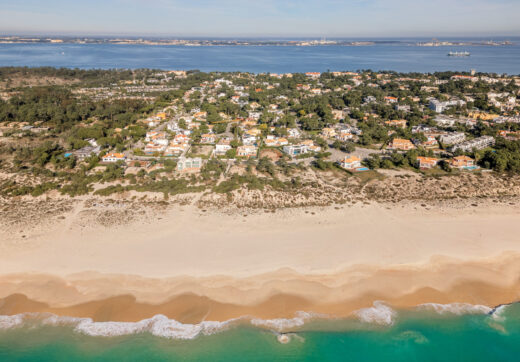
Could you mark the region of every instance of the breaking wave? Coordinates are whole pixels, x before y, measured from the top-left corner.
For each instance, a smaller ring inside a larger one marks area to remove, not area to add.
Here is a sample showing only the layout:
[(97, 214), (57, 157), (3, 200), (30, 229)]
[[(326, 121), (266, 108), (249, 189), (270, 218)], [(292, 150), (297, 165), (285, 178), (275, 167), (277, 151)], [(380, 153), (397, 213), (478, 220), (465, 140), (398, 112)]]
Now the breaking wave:
[[(461, 316), (461, 315), (474, 314), (490, 315), (495, 319), (499, 320), (503, 318), (503, 314), (505, 306), (501, 306), (496, 308), (492, 308), (482, 305), (476, 305), (465, 303), (453, 303), (447, 304), (427, 303), (416, 306), (415, 310), (420, 311), (432, 311), (442, 315), (447, 314)], [(374, 302), (372, 307), (361, 309), (353, 313), (361, 322), (382, 325), (391, 325), (395, 323), (398, 313), (384, 302), (378, 301)]]
[(457, 315), (472, 314), (490, 314), (493, 309), (487, 306), (481, 305), (476, 305), (465, 303), (453, 303), (447, 304), (429, 303), (418, 305), (417, 309), (422, 310), (428, 310), (433, 311), (439, 314), (453, 314)]
[(89, 318), (65, 317), (47, 313), (28, 313), (9, 316), (0, 316), (0, 329), (9, 329), (23, 326), (27, 324), (45, 326), (70, 326), (76, 332), (91, 336), (112, 337), (143, 333), (147, 332), (153, 335), (173, 339), (193, 339), (202, 335), (209, 335), (224, 331), (241, 322), (249, 320), (252, 325), (280, 332), (303, 326), (309, 320), (317, 315), (304, 312), (297, 312), (295, 318), (283, 319), (251, 319), (247, 317), (237, 318), (222, 322), (214, 321), (204, 321), (197, 324), (185, 324), (169, 318), (163, 315), (159, 315), (136, 322), (97, 322)]
[(493, 308), (489, 314), (494, 320), (498, 322), (502, 322), (506, 320), (505, 314), (507, 310), (510, 307), (519, 303), (512, 303), (510, 304), (503, 304)]
[(72, 326), (76, 332), (92, 336), (104, 336), (108, 337), (128, 335), (147, 332), (155, 336), (159, 336), (172, 339), (193, 339), (201, 335), (209, 335), (226, 330), (239, 319), (234, 319), (222, 322), (212, 321), (204, 321), (198, 324), (184, 324), (175, 320), (170, 319), (163, 315), (157, 315), (151, 318), (142, 320), (138, 322), (96, 322), (89, 318), (85, 318), (63, 317), (50, 314), (37, 314), (28, 313), (10, 316), (0, 316), (0, 329), (8, 329), (22, 326), (27, 323), (39, 324), (45, 326)]
[[(293, 329), (302, 327), (312, 320), (326, 320), (337, 319), (327, 315), (304, 312), (297, 312), (293, 318), (261, 319), (246, 316), (221, 322), (217, 321), (203, 321), (197, 324), (185, 324), (162, 315), (156, 315), (151, 318), (135, 322), (97, 322), (89, 318), (65, 317), (47, 313), (26, 313), (9, 316), (0, 315), (0, 330), (16, 328), (27, 326), (64, 326), (71, 327), (75, 332), (91, 336), (110, 337), (120, 336), (143, 333), (149, 333), (156, 336), (172, 339), (188, 340), (225, 331), (240, 324), (249, 323), (254, 326), (270, 330), (278, 335), (289, 333)], [(475, 305), (464, 303), (454, 303), (448, 304), (427, 303), (418, 306), (411, 311), (430, 311), (440, 314), (459, 315), (472, 314), (488, 315), (496, 322), (501, 322), (505, 320), (505, 315), (509, 305), (503, 305), (493, 308), (481, 305)], [(364, 308), (353, 312), (351, 316), (363, 323), (390, 326), (394, 324), (398, 316), (398, 312), (382, 301), (375, 301), (372, 307)]]
[(374, 302), (372, 307), (361, 309), (353, 313), (361, 322), (382, 325), (392, 325), (394, 322), (397, 315), (397, 312), (387, 305), (380, 301)]
[(295, 318), (286, 319), (282, 318), (276, 319), (252, 319), (250, 324), (260, 327), (271, 329), (279, 332), (302, 326), (309, 320), (317, 315), (311, 313), (303, 312), (297, 312)]
[(0, 315), (0, 329), (8, 329), (16, 327), (22, 325), (24, 320), (23, 315), (19, 315), (9, 316)]

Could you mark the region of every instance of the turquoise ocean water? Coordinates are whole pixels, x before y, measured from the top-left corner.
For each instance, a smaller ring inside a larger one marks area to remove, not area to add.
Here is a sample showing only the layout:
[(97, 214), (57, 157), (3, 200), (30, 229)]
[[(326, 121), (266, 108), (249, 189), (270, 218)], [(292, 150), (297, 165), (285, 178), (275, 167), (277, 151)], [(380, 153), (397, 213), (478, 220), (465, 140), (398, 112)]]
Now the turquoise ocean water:
[(207, 361), (520, 361), (520, 305), (514, 304), (503, 308), (494, 314), (481, 310), (462, 312), (459, 307), (451, 311), (415, 310), (393, 312), (392, 323), (385, 325), (378, 324), (371, 314), (345, 320), (312, 319), (288, 332), (290, 340), (287, 344), (278, 343), (277, 334), (268, 328), (255, 327), (250, 323), (239, 323), (223, 330), (207, 335), (201, 334), (188, 340), (167, 338), (147, 332), (140, 332), (119, 336), (93, 336), (80, 332), (72, 325), (49, 325), (33, 322), (28, 322), (7, 328), (5, 324), (0, 333), (0, 361)]

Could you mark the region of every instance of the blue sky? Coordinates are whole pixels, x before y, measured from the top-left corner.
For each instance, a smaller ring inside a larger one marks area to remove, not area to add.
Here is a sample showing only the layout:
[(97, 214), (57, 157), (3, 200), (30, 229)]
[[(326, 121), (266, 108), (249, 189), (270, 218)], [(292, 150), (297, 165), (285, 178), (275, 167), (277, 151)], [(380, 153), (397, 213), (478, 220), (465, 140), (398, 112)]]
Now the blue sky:
[(270, 36), (275, 37), (330, 37), (467, 36), (520, 35), (520, 0), (210, 0), (0, 0), (0, 33), (9, 34), (140, 35), (226, 37)]

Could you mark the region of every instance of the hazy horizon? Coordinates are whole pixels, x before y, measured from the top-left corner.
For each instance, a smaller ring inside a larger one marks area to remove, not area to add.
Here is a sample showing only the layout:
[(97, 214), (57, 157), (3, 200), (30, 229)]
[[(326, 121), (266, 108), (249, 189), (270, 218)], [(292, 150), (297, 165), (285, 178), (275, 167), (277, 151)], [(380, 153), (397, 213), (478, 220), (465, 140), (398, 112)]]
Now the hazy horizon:
[(318, 0), (285, 1), (265, 0), (260, 3), (250, 0), (201, 0), (188, 2), (181, 0), (104, 0), (80, 1), (50, 0), (43, 3), (36, 0), (22, 0), (18, 1), (0, 0), (0, 34), (30, 35), (41, 34), (52, 36), (123, 36), (217, 38), (307, 38), (312, 37), (347, 38), (466, 37), (501, 37), (520, 36), (520, 25), (516, 18), (520, 10), (520, 2), (513, 0), (439, 0), (434, 3), (424, 0), (397, 0), (390, 2), (382, 0)]
[(253, 36), (233, 35), (223, 36), (201, 35), (179, 35), (171, 34), (117, 33), (91, 33), (39, 32), (0, 32), (0, 37), (33, 37), (42, 38), (51, 37), (69, 39), (84, 38), (101, 39), (105, 38), (110, 39), (120, 38), (137, 39), (154, 39), (173, 40), (177, 39), (188, 40), (248, 40), (267, 41), (271, 40), (275, 41), (304, 40), (318, 40), (322, 39), (331, 40), (362, 41), (362, 40), (373, 41), (395, 41), (418, 40), (430, 40), (435, 39), (440, 41), (457, 40), (509, 40), (516, 40), (520, 39), (520, 35), (489, 34), (475, 35), (448, 35), (438, 36), (434, 34), (419, 36), (335, 36), (326, 37), (321, 35), (295, 36), (271, 35), (257, 35)]

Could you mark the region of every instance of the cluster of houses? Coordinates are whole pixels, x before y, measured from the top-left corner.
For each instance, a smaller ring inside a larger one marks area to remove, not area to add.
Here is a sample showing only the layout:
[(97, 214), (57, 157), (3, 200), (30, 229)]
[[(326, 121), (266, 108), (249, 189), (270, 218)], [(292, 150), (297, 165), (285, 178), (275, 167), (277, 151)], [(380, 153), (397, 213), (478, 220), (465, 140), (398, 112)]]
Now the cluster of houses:
[[(288, 126), (283, 117), (290, 114), (296, 118), (316, 116), (316, 113), (300, 115), (290, 109), (290, 97), (282, 93), (261, 98), (252, 96), (265, 95), (280, 86), (279, 79), (292, 78), (293, 74), (271, 74), (267, 77), (236, 73), (213, 77), (184, 92), (181, 99), (187, 104), (195, 99), (203, 104), (202, 109), (192, 108), (175, 101), (167, 108), (139, 122), (147, 126), (149, 130), (140, 146), (145, 157), (176, 157), (178, 171), (199, 169), (206, 158), (187, 157), (191, 149), (200, 145), (212, 150), (207, 157), (230, 158), (234, 157), (245, 158), (258, 157), (261, 148), (278, 148), (293, 159), (324, 151), (314, 140), (317, 135), (329, 143), (350, 141), (355, 143), (364, 134), (355, 121), (348, 125), (344, 120), (353, 115), (352, 108), (330, 109), (334, 121), (317, 132), (304, 132), (295, 124)], [(520, 123), (520, 117), (512, 115), (502, 116), (480, 112), (456, 118), (441, 114), (450, 108), (463, 106), (474, 100), (466, 95), (454, 98), (429, 97), (426, 102), (417, 96), (404, 98), (376, 93), (377, 96), (364, 94), (362, 106), (373, 107), (378, 104), (389, 106), (401, 113), (393, 119), (383, 119), (373, 110), (369, 113), (364, 109), (364, 119), (380, 119), (380, 124), (388, 127), (388, 135), (403, 134), (401, 130), (410, 127), (405, 115), (413, 109), (434, 111), (437, 115), (432, 122), (412, 127), (412, 136), (407, 139), (393, 136), (389, 143), (381, 146), (383, 151), (404, 152), (418, 148), (424, 148), (438, 154), (447, 150), (451, 152), (469, 152), (493, 146), (496, 140), (490, 136), (467, 139), (466, 133), (452, 130), (459, 124), (474, 128), (479, 121), (496, 124), (510, 122)], [(439, 86), (450, 81), (479, 81), (508, 83), (509, 78), (454, 75), (451, 80), (443, 79), (401, 77), (397, 79), (389, 74), (377, 74), (369, 76), (351, 72), (332, 72), (332, 77), (348, 77), (349, 81), (341, 85), (328, 86), (321, 73), (310, 72), (299, 78), (296, 88), (302, 98), (312, 98), (332, 92), (347, 92), (360, 85), (376, 89), (390, 82), (397, 82), (400, 90), (410, 89), (410, 82), (420, 83), (421, 90), (429, 92), (439, 92)], [(516, 95), (506, 92), (489, 92), (488, 97), (491, 104), (502, 109), (512, 109), (516, 104)], [(225, 101), (240, 109), (239, 117), (235, 111), (233, 117), (222, 112), (216, 114), (206, 105)], [(338, 163), (347, 170), (365, 170), (359, 156), (349, 155)], [(463, 169), (474, 169), (474, 161), (464, 156), (449, 159), (451, 167)], [(418, 157), (418, 167), (425, 169), (437, 166), (441, 158), (429, 157)], [(92, 144), (73, 153), (80, 159), (94, 153), (99, 154), (100, 149), (97, 145)], [(185, 78), (188, 74), (167, 72), (154, 77), (160, 81), (170, 82), (170, 77)], [(102, 162), (128, 161), (123, 154), (111, 153), (103, 156)], [(511, 139), (520, 139), (520, 134), (504, 130), (500, 136)], [(220, 124), (226, 124), (224, 132)], [(235, 78), (240, 78), (241, 82), (235, 82)]]
[[(474, 170), (479, 168), (475, 164), (475, 160), (467, 156), (463, 155), (461, 156), (456, 156), (448, 160), (450, 167), (462, 170)], [(417, 158), (417, 162), (416, 166), (421, 169), (430, 169), (435, 167), (440, 163), (441, 159), (433, 157), (425, 157), (419, 156)]]
[(179, 156), (185, 153), (189, 148), (190, 137), (182, 133), (177, 134), (171, 138), (164, 132), (152, 131), (147, 133), (145, 139), (147, 143), (144, 148), (144, 153), (149, 156), (160, 155), (168, 157), (175, 156)]
[[(461, 132), (444, 133), (436, 131), (435, 129), (428, 129), (415, 128), (416, 132), (421, 129), (427, 137), (427, 141), (418, 143), (428, 150), (431, 147), (427, 147), (430, 143), (436, 153), (445, 152), (438, 148), (438, 143), (437, 139), (445, 145), (452, 145), (447, 149), (453, 153), (457, 151), (468, 152), (483, 149), (494, 145), (495, 139), (490, 136), (484, 136), (476, 138), (467, 141), (465, 134)], [(451, 167), (463, 170), (474, 170), (478, 168), (475, 164), (475, 160), (467, 156), (458, 156), (447, 160)], [(409, 140), (398, 138), (394, 138), (387, 147), (388, 150), (395, 151), (408, 151), (416, 148), (416, 144)], [(416, 166), (421, 169), (430, 169), (437, 166), (441, 159), (436, 157), (417, 157), (417, 162)]]
[(358, 136), (362, 135), (362, 131), (358, 128), (353, 126), (342, 123), (338, 123), (333, 127), (327, 127), (323, 128), (320, 135), (326, 139), (333, 139), (341, 141), (357, 140)]
[(150, 128), (158, 126), (161, 122), (167, 118), (166, 112), (160, 112), (155, 115), (156, 116), (149, 117), (143, 120), (140, 120), (139, 122), (144, 124)]

